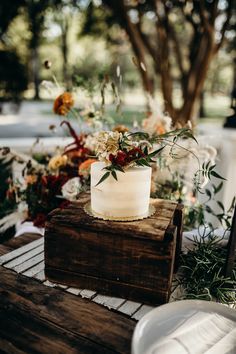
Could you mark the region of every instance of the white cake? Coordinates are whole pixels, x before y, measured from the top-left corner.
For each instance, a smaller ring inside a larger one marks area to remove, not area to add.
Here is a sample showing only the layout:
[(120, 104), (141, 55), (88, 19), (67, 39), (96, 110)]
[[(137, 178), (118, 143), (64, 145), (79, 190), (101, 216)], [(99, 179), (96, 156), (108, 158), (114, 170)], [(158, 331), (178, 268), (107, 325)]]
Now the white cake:
[(106, 165), (102, 162), (96, 162), (91, 165), (91, 207), (92, 211), (105, 217), (118, 218), (135, 218), (146, 214), (149, 209), (149, 203), (151, 184), (151, 173), (152, 171), (150, 167), (133, 167), (126, 170), (125, 173), (117, 171), (118, 182), (111, 175), (109, 177), (97, 186), (96, 185), (99, 181), (106, 171), (102, 170)]

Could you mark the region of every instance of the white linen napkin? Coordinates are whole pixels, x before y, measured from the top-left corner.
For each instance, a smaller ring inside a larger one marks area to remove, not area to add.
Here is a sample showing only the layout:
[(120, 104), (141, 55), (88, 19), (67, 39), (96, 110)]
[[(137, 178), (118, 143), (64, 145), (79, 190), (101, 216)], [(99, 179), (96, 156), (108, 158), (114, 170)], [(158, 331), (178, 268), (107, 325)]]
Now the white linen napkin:
[(146, 354), (202, 354), (206, 353), (211, 354), (217, 354), (230, 353), (235, 354), (236, 350), (236, 322), (233, 321), (221, 315), (214, 313), (209, 313), (201, 311), (198, 311), (192, 315), (181, 324), (178, 323), (178, 328), (173, 330), (172, 332), (168, 334), (162, 339), (153, 344)]

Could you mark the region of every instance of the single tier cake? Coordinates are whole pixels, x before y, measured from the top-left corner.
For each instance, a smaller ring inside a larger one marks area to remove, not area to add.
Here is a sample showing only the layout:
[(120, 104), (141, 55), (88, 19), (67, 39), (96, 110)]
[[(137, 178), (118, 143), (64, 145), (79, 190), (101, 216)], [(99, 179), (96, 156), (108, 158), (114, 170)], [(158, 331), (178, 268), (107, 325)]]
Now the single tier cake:
[(107, 165), (102, 162), (96, 162), (91, 165), (91, 207), (92, 211), (104, 217), (119, 218), (135, 218), (140, 217), (148, 213), (149, 205), (151, 182), (151, 175), (152, 169), (149, 167), (142, 167), (136, 166), (125, 170), (125, 173), (117, 171), (118, 182), (111, 176), (98, 185), (97, 184), (106, 171), (102, 169)]

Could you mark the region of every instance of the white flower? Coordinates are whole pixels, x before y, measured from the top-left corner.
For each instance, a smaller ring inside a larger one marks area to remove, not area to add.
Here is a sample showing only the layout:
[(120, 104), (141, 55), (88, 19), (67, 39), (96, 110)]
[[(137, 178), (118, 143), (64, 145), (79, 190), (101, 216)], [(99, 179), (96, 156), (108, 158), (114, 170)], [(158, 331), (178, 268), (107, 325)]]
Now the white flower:
[(62, 186), (62, 194), (64, 198), (70, 201), (76, 201), (77, 197), (81, 190), (81, 184), (80, 179), (79, 177), (75, 177), (71, 179)]

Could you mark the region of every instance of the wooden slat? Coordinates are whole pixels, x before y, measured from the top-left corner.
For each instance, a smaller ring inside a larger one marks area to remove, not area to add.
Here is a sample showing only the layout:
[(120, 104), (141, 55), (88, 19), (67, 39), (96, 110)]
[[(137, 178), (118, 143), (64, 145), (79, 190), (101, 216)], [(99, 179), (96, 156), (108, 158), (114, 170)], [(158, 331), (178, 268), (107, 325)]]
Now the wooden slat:
[(130, 301), (129, 302), (128, 300), (123, 303), (121, 307), (119, 307), (118, 311), (125, 314), (129, 316), (132, 316), (142, 305), (141, 303)]
[(134, 314), (132, 317), (133, 318), (136, 320), (140, 320), (144, 315), (151, 311), (154, 307), (145, 305), (142, 305), (140, 309), (136, 312)]
[(44, 283), (43, 281), (43, 285), (45, 285), (45, 286), (53, 288), (56, 287), (57, 284), (54, 283), (48, 280), (47, 279)]
[(83, 298), (87, 298), (90, 299), (94, 297), (95, 297), (96, 293), (96, 292), (91, 290), (85, 289), (80, 292), (80, 296)]
[(102, 295), (98, 295), (91, 301), (93, 301), (98, 304), (100, 304), (109, 308), (116, 309), (120, 306), (121, 306), (121, 304), (125, 302), (125, 299), (118, 298), (112, 297)]
[(44, 259), (43, 261), (39, 263), (35, 266), (31, 268), (24, 272), (23, 271), (23, 275), (30, 277), (32, 277), (40, 272), (44, 270)]
[(4, 263), (4, 267), (11, 269), (12, 269), (17, 266), (32, 258), (33, 258), (37, 255), (43, 252), (44, 250), (44, 245), (39, 245), (39, 246), (31, 250), (30, 250), (22, 255), (8, 262)]
[(56, 284), (56, 287), (64, 290), (68, 289), (68, 286), (67, 286), (60, 284)]
[[(3, 255), (4, 253), (8, 253), (25, 245), (40, 238), (42, 238), (42, 235), (40, 234), (30, 233), (26, 233), (16, 237), (14, 237), (4, 242), (1, 238), (0, 239), (0, 255)], [(1, 243), (2, 241), (3, 241), (3, 243)], [(3, 250), (5, 249), (6, 251)]]
[(12, 268), (14, 270), (18, 273), (21, 273), (31, 268), (37, 264), (43, 261), (44, 259), (44, 253), (42, 252), (34, 257)]
[(41, 238), (27, 244), (26, 245), (15, 250), (0, 257), (0, 265), (2, 265), (5, 263), (18, 257), (32, 249), (35, 248), (40, 245), (44, 242), (44, 238), (42, 236)]
[(48, 288), (37, 281), (21, 275), (17, 275), (13, 272), (0, 266), (0, 337), (5, 342), (4, 346), (15, 348), (23, 351), (27, 353), (64, 353), (68, 354), (73, 353), (130, 353), (131, 339), (135, 324), (135, 321), (115, 312), (111, 312), (104, 308), (88, 300), (70, 294), (55, 288)]
[(46, 279), (44, 269), (42, 270), (38, 273), (34, 275), (34, 278), (40, 281), (44, 282)]
[(69, 288), (68, 287), (66, 291), (70, 293), (75, 295), (79, 295), (81, 291), (81, 289), (70, 287)]

